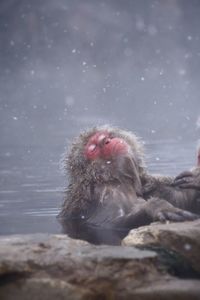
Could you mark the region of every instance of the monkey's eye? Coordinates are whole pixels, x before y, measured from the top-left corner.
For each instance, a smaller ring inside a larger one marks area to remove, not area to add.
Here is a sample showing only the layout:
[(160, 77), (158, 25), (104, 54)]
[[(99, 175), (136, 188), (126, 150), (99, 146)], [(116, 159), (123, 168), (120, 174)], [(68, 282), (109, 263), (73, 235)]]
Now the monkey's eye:
[(88, 151), (92, 152), (96, 149), (97, 145), (96, 144), (92, 144), (88, 147)]

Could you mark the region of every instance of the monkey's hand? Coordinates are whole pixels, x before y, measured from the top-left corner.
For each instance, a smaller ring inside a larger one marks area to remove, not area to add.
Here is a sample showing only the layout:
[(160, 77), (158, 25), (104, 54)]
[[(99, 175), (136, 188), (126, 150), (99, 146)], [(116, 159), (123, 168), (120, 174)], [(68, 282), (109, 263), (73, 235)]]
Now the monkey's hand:
[(173, 184), (174, 186), (178, 186), (179, 188), (190, 189), (195, 189), (200, 191), (200, 167), (196, 168), (191, 171), (187, 171), (183, 172), (176, 177)]
[(188, 211), (183, 210), (175, 207), (171, 204), (165, 200), (154, 197), (152, 197), (147, 201), (145, 209), (147, 214), (151, 217), (153, 221), (158, 221), (163, 222), (170, 221), (174, 222), (189, 221), (195, 220), (199, 218), (200, 218), (200, 216), (194, 214)]

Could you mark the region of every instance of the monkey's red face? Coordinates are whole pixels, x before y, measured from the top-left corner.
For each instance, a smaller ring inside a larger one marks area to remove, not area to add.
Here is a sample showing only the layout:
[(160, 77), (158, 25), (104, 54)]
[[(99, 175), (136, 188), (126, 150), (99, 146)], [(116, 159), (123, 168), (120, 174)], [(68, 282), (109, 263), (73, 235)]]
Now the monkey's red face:
[(99, 158), (106, 159), (111, 159), (112, 157), (116, 157), (116, 156), (128, 153), (129, 146), (128, 145), (123, 139), (115, 137), (112, 137), (110, 133), (106, 131), (100, 131), (91, 136), (90, 138), (87, 144), (86, 143), (84, 154), (86, 158), (90, 160), (94, 160)]

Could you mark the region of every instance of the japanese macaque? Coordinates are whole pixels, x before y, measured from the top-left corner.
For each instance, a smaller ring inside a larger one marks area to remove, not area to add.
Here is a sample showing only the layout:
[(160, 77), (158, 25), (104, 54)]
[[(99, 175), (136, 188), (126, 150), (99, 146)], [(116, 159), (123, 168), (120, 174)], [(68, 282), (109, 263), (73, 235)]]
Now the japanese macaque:
[[(199, 185), (200, 183), (200, 178), (195, 175), (196, 169), (189, 174), (183, 174), (175, 180), (171, 177), (155, 177), (147, 173), (144, 162), (142, 145), (136, 136), (132, 133), (107, 126), (92, 129), (82, 134), (75, 140), (67, 157), (65, 163), (69, 178), (69, 185), (65, 196), (65, 200), (59, 218), (65, 231), (73, 237), (85, 238), (81, 235), (81, 229), (86, 228), (85, 232), (95, 236), (99, 240), (91, 241), (97, 243), (106, 243), (117, 244), (120, 239), (127, 234), (130, 229), (149, 224), (154, 221), (178, 221), (193, 220), (198, 217), (195, 202), (200, 195)], [(190, 178), (191, 184), (195, 183), (195, 187), (190, 188), (188, 178)]]

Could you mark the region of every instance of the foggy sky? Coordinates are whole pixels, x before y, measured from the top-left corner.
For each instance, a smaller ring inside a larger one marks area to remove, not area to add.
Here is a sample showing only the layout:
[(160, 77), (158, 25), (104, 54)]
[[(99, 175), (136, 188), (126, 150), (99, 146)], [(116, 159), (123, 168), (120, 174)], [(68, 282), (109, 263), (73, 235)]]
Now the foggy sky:
[(24, 145), (63, 144), (81, 129), (94, 125), (108, 123), (134, 131), (145, 139), (197, 139), (199, 135), (197, 128), (200, 112), (200, 99), (199, 95), (200, 79), (200, 2), (196, 0), (159, 1), (131, 0), (110, 0), (106, 1), (94, 0), (45, 0), (41, 1), (19, 0), (2, 0), (0, 4), (0, 131), (1, 145)]

